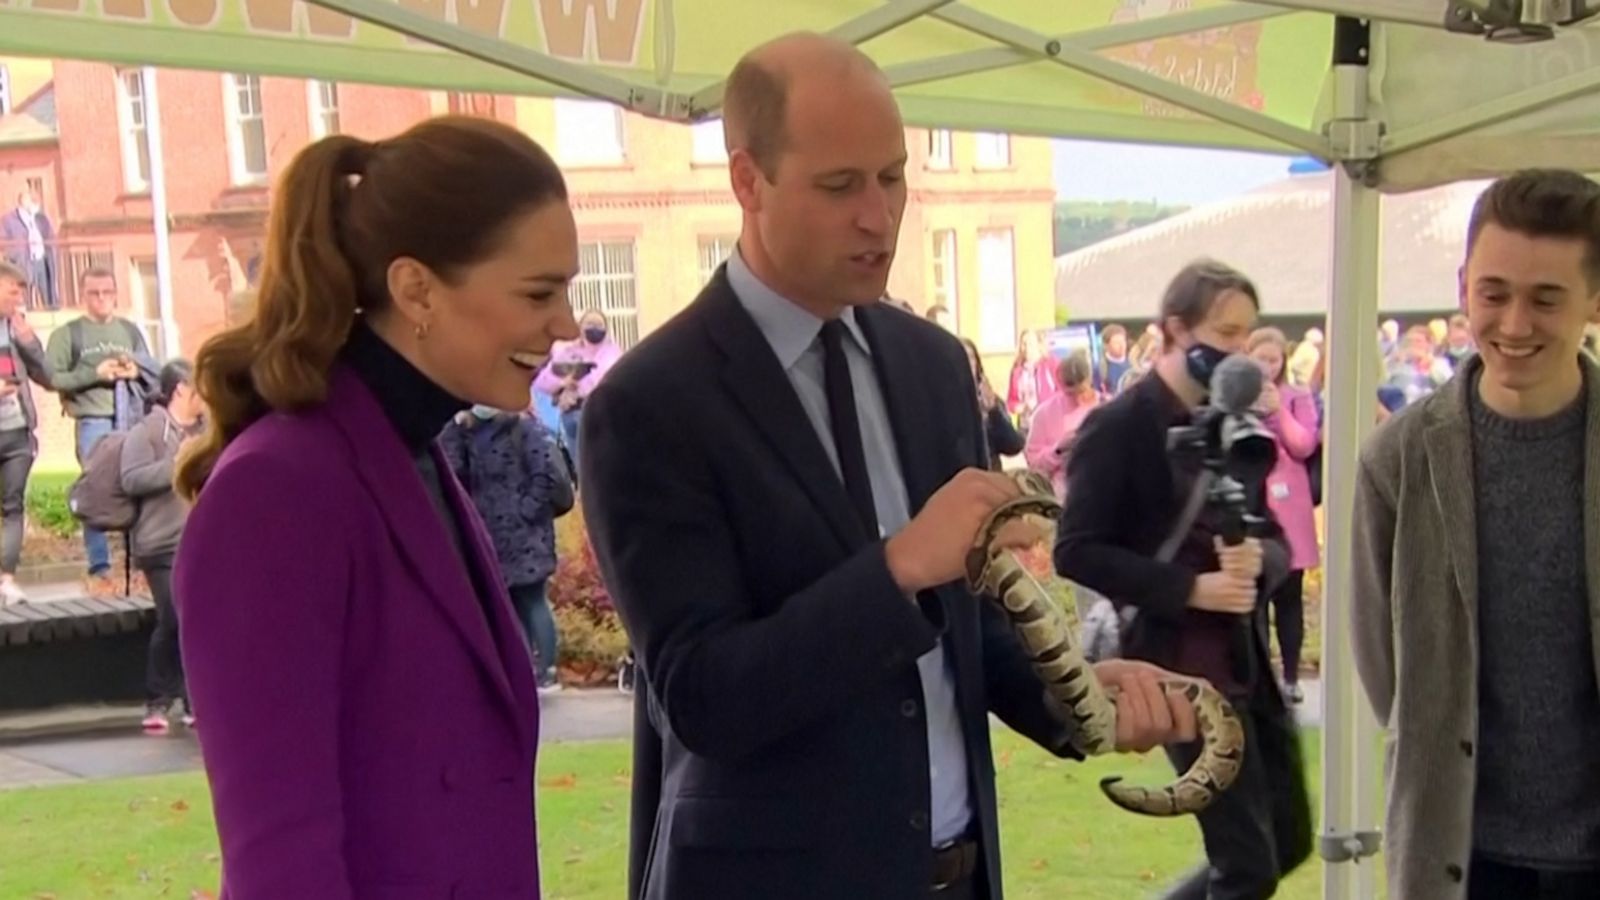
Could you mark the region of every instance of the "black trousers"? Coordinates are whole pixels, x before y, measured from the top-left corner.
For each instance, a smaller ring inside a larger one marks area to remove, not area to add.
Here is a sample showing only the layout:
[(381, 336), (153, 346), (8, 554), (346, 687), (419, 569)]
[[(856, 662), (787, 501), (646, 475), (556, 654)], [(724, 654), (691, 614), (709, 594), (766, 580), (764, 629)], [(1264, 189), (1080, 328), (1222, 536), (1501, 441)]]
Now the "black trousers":
[[(1307, 860), (1312, 852), (1313, 828), (1298, 733), (1291, 714), (1273, 702), (1272, 709), (1240, 708), (1246, 739), (1244, 761), (1234, 785), (1198, 815), (1208, 862), (1192, 872), (1165, 895), (1173, 900), (1263, 900), (1274, 895), (1281, 880)], [(1167, 754), (1181, 773), (1198, 757), (1199, 744), (1169, 746)]]
[(1600, 870), (1568, 871), (1543, 870), (1526, 867), (1502, 864), (1476, 855), (1472, 860), (1468, 884), (1468, 900), (1500, 900), (1505, 897), (1520, 900), (1592, 900), (1600, 895)]
[(138, 565), (150, 584), (156, 611), (156, 621), (148, 649), (147, 672), (147, 699), (152, 706), (170, 707), (174, 701), (182, 700), (187, 710), (188, 699), (180, 651), (178, 622), (172, 590), (173, 553), (140, 557)]
[(1270, 597), (1270, 604), (1283, 663), (1283, 680), (1290, 684), (1297, 684), (1304, 634), (1304, 601), (1303, 590), (1304, 570), (1295, 570), (1290, 572), (1280, 586)]
[(0, 573), (14, 575), (18, 569), (25, 532), (25, 502), (27, 485), (35, 457), (32, 436), (24, 428), (0, 432)]

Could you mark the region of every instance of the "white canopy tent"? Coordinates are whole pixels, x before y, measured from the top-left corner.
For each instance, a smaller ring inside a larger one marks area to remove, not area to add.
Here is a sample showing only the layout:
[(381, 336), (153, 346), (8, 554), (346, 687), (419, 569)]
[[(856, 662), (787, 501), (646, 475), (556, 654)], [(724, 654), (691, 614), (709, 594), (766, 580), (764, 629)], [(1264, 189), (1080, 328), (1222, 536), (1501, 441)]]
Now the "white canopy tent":
[[(1379, 191), (1398, 192), (1535, 165), (1593, 169), (1600, 158), (1600, 29), (1568, 24), (1588, 17), (1598, 0), (1090, 0), (1047, 4), (1032, 0), (792, 0), (735, 4), (726, 0), (521, 0), (289, 0), (0, 0), (0, 52), (373, 82), (441, 89), (597, 97), (645, 114), (688, 122), (716, 115), (722, 77), (745, 48), (795, 28), (829, 31), (859, 44), (886, 68), (911, 125), (1310, 154), (1335, 163), (1329, 309), (1330, 366), (1326, 509), (1322, 854), (1327, 898), (1375, 897), (1374, 866), (1345, 864), (1377, 849), (1376, 735), (1351, 669), (1344, 600), (1350, 589), (1350, 524), (1357, 451), (1374, 418)], [(1506, 37), (1534, 40), (1529, 46), (1509, 46)]]

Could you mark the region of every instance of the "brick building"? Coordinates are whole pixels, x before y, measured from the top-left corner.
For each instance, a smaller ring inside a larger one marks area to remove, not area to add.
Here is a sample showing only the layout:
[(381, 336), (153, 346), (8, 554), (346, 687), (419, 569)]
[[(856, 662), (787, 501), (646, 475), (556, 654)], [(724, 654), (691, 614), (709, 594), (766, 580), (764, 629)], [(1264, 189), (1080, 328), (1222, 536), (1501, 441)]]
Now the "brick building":
[[(126, 314), (145, 325), (155, 348), (189, 355), (227, 320), (231, 300), (251, 285), (259, 260), (271, 181), (306, 142), (335, 131), (372, 139), (391, 135), (430, 115), (449, 111), (491, 116), (517, 125), (547, 147), (566, 171), (580, 233), (583, 276), (574, 287), (574, 304), (607, 310), (623, 343), (630, 344), (685, 306), (730, 249), (739, 226), (739, 210), (729, 190), (719, 123), (690, 127), (637, 116), (604, 103), (432, 92), (215, 72), (159, 70), (153, 104), (144, 73), (92, 62), (0, 59), (0, 85), (10, 85), (0, 116), (0, 213), (9, 212), (20, 189), (34, 189), (61, 236), (58, 257), (65, 311), (32, 313), (42, 331), (75, 314), (72, 276), (92, 264), (108, 265), (120, 275)], [(909, 133), (911, 195), (889, 291), (920, 309), (938, 301), (956, 310), (959, 331), (976, 339), (998, 369), (1007, 364), (1019, 329), (1053, 323), (1052, 205), (1055, 197), (1048, 140), (917, 130)], [(170, 236), (174, 336), (160, 328), (150, 190), (149, 112), (158, 107)], [(49, 410), (43, 442), (47, 466), (71, 465), (71, 441)]]

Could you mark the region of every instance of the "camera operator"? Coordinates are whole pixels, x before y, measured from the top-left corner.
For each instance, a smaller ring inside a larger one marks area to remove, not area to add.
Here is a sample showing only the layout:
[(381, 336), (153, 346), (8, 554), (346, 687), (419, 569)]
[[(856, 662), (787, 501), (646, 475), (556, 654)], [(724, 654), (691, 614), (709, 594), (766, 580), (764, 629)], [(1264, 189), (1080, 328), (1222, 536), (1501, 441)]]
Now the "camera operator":
[[(1189, 427), (1206, 404), (1215, 373), (1231, 355), (1242, 353), (1259, 311), (1258, 293), (1247, 277), (1215, 261), (1202, 260), (1185, 267), (1168, 285), (1159, 313), (1165, 348), (1148, 376), (1088, 417), (1077, 439), (1053, 557), (1057, 572), (1136, 611), (1122, 637), (1123, 655), (1208, 680), (1231, 699), (1247, 734), (1243, 765), (1235, 784), (1198, 817), (1209, 861), (1178, 884), (1167, 897), (1224, 900), (1272, 897), (1279, 881), (1308, 858), (1311, 848), (1310, 812), (1296, 726), (1271, 671), (1264, 602), (1288, 570), (1288, 547), (1266, 504), (1265, 470), (1240, 479), (1244, 508), (1258, 523), (1250, 538), (1229, 547), (1222, 539), (1225, 511), (1213, 496), (1184, 522), (1204, 467), (1204, 454), (1169, 448), (1169, 436)], [(1168, 746), (1168, 756), (1181, 773), (1198, 757), (1198, 745)], [(1171, 538), (1179, 543), (1162, 558), (1161, 546)]]

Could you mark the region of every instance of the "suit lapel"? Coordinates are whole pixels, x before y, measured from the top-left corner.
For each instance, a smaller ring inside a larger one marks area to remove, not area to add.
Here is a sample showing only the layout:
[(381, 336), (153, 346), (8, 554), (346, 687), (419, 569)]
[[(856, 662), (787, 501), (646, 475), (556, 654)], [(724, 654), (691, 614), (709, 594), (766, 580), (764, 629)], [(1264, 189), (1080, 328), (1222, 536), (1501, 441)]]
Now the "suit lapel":
[[(334, 372), (329, 401), (334, 420), (361, 454), (360, 476), (379, 507), (401, 552), (401, 562), (415, 572), (427, 594), (451, 623), (510, 710), (518, 709), (518, 698), (510, 684), (468, 570), (453, 549), (453, 543), (416, 466), (378, 404), (354, 374), (340, 367)], [(436, 450), (433, 456), (446, 497), (458, 502), (459, 488)], [(482, 559), (472, 555), (477, 531), (468, 528), (461, 544), (476, 565), (482, 566)], [(472, 518), (461, 516), (457, 505), (458, 521), (470, 522)]]
[(705, 320), (709, 334), (725, 356), (726, 364), (721, 373), (723, 384), (729, 390), (847, 548), (861, 547), (868, 539), (841, 480), (789, 380), (756, 323), (742, 307), (720, 268), (700, 303), (705, 304)]
[(1424, 435), (1433, 492), (1440, 510), (1445, 532), (1444, 537), (1470, 635), (1477, 635), (1478, 575), (1475, 495), (1472, 482), (1473, 470), (1470, 423), (1465, 390), (1472, 380), (1463, 373), (1451, 382), (1450, 387), (1437, 396), (1427, 412), (1433, 419)]
[(897, 310), (879, 305), (856, 308), (855, 318), (866, 337), (889, 417), (909, 501), (909, 511), (914, 516), (938, 485), (935, 481), (939, 475), (936, 454), (941, 446), (932, 437), (943, 433), (936, 427), (943, 416), (955, 415), (957, 411), (932, 409), (931, 398), (935, 395), (925, 387), (935, 375), (930, 369), (934, 361), (917, 355), (891, 317), (905, 314)]

